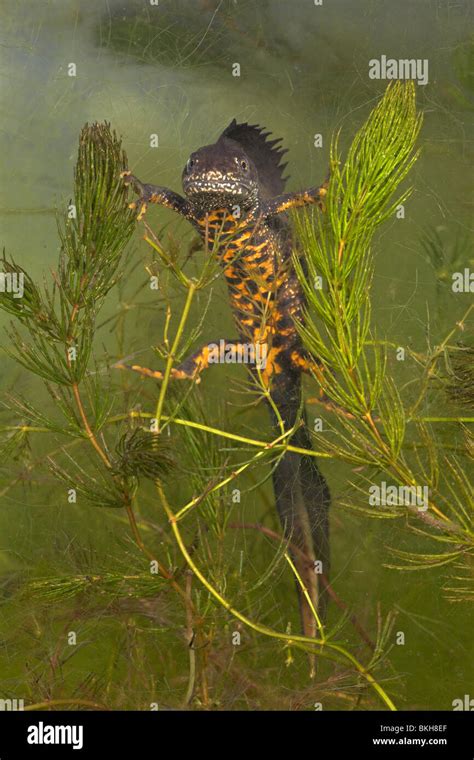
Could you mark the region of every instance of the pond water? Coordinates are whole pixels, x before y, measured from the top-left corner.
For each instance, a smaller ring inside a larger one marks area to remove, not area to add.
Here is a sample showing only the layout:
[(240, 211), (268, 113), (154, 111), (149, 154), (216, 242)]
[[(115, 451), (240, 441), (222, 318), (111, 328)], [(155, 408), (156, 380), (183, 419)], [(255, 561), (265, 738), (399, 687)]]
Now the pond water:
[[(296, 189), (318, 183), (326, 176), (331, 135), (340, 128), (342, 146), (346, 148), (388, 83), (368, 78), (369, 61), (382, 56), (428, 60), (428, 84), (416, 86), (418, 107), (426, 114), (420, 140), (421, 155), (408, 180), (414, 189), (403, 218), (388, 222), (375, 240), (376, 269), (373, 290), (373, 319), (379, 335), (421, 352), (440, 341), (468, 308), (469, 294), (453, 295), (445, 275), (454, 259), (459, 266), (473, 266), (467, 243), (473, 223), (472, 163), (474, 109), (472, 3), (443, 1), (337, 0), (318, 6), (310, 0), (193, 0), (161, 0), (157, 6), (133, 0), (18, 0), (13, 4), (2, 4), (0, 61), (2, 117), (0, 140), (3, 167), (0, 185), (1, 246), (36, 279), (55, 266), (59, 244), (54, 211), (70, 200), (78, 134), (84, 122), (107, 120), (122, 138), (132, 170), (143, 180), (180, 189), (181, 171), (191, 150), (214, 141), (232, 119), (264, 125), (288, 147), (288, 188)], [(426, 545), (391, 521), (375, 521), (337, 508), (337, 497), (348, 492), (348, 469), (334, 464), (326, 469), (336, 501), (333, 511), (333, 583), (372, 631), (378, 610), (398, 612), (392, 637), (391, 676), (399, 679), (394, 688), (400, 706), (410, 709), (451, 709), (452, 701), (473, 690), (472, 613), (467, 604), (449, 604), (441, 592), (446, 580), (444, 568), (403, 573), (384, 568), (390, 546), (426, 549)], [(20, 466), (13, 461), (3, 467), (1, 568), (6, 578), (25, 571), (34, 578), (59, 561), (67, 573), (69, 536), (76, 536), (82, 552), (100, 565), (109, 541), (130, 551), (122, 530), (103, 510), (69, 511), (52, 492), (52, 479), (34, 469), (26, 483), (6, 488)], [(37, 664), (42, 660), (42, 634), (61, 630), (67, 620), (52, 621), (42, 612), (30, 619), (23, 604), (6, 596), (2, 626), (4, 636), (27, 621), (27, 633), (6, 654), (4, 692), (24, 689), (22, 664), (31, 638), (35, 641)], [(153, 343), (163, 324), (163, 313), (148, 309), (131, 317), (124, 345), (126, 351), (143, 350)], [(2, 389), (50, 403), (43, 385), (4, 354)], [(225, 289), (217, 284), (206, 319), (205, 337), (233, 330)], [(83, 676), (96, 668), (115, 633), (105, 621), (94, 649), (82, 652), (75, 665)], [(229, 393), (226, 367), (204, 382), (201, 391), (209, 400), (218, 394), (232, 416), (236, 399)], [(179, 239), (189, 240), (189, 230), (168, 211), (153, 208), (147, 219), (155, 230), (165, 225)], [(268, 504), (252, 491), (248, 510), (257, 518), (268, 519)], [(436, 234), (444, 260), (431, 261), (425, 249)], [(147, 258), (147, 247), (137, 235), (134, 243), (137, 261)], [(113, 350), (114, 335), (105, 327), (98, 344)], [(402, 386), (415, 376), (415, 365), (400, 370), (399, 381)], [(445, 444), (458, 441), (456, 428), (448, 426), (443, 433)], [(105, 307), (104, 319), (117, 314), (115, 295)], [(396, 646), (396, 631), (405, 632), (405, 645)], [(33, 454), (41, 456), (44, 443), (35, 441)], [(150, 134), (158, 134), (158, 148), (150, 147)], [(133, 274), (138, 284), (144, 276), (141, 265)], [(142, 405), (153, 402), (152, 385)], [(314, 135), (322, 135), (322, 147), (315, 147)], [(285, 599), (291, 604), (291, 578)], [(40, 701), (40, 693), (30, 693), (31, 701)], [(253, 429), (248, 415), (243, 429)], [(285, 679), (283, 660), (278, 680)]]

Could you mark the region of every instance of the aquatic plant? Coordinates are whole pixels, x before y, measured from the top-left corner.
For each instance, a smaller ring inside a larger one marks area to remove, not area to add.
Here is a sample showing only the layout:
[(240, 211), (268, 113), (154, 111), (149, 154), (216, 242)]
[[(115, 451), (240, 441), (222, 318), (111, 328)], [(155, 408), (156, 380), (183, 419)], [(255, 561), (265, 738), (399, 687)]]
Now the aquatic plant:
[[(256, 705), (261, 694), (251, 678), (252, 647), (268, 641), (270, 663), (275, 655), (292, 669), (298, 650), (317, 656), (318, 671), (304, 704), (327, 698), (351, 707), (382, 705), (395, 710), (387, 658), (394, 617), (378, 615), (376, 632), (369, 633), (335, 588), (327, 584), (334, 608), (342, 612), (327, 626), (318, 619), (318, 639), (306, 638), (280, 623), (288, 613), (275, 609), (275, 587), (284, 568), (298, 576), (281, 535), (258, 522), (232, 523), (232, 509), (246, 493), (258, 492), (265, 499), (265, 482), (277, 458), (293, 448), (289, 429), (273, 440), (226, 428), (222, 405), (210, 412), (194, 384), (175, 385), (170, 370), (185, 355), (202, 330), (207, 306), (200, 297), (221, 275), (210, 250), (204, 250), (196, 277), (189, 273), (188, 252), (145, 224), (145, 240), (153, 256), (146, 283), (159, 292), (165, 315), (162, 340), (155, 350), (164, 363), (164, 379), (155, 391), (133, 377), (116, 372), (108, 355), (98, 357), (99, 314), (112, 290), (120, 294), (121, 310), (109, 320), (120, 335), (116, 358), (124, 352), (123, 325), (130, 308), (122, 295), (132, 263), (128, 247), (136, 224), (120, 174), (129, 167), (121, 143), (108, 124), (92, 124), (82, 129), (74, 179), (74, 197), (58, 224), (61, 247), (57, 268), (41, 287), (13, 260), (4, 257), (4, 273), (23, 278), (23, 298), (2, 292), (0, 306), (16, 319), (9, 331), (9, 351), (20, 365), (44, 380), (51, 402), (48, 410), (11, 392), (3, 403), (12, 420), (4, 428), (3, 456), (15, 457), (31, 474), (45, 466), (66, 491), (69, 503), (104, 507), (119, 529), (128, 526), (136, 551), (126, 550), (112, 568), (96, 555), (71, 559), (71, 573), (46, 574), (20, 585), (22, 597), (116, 610), (134, 602), (133, 615), (146, 615), (152, 601), (165, 600), (167, 612), (154, 612), (148, 631), (187, 658), (189, 667), (169, 698), (173, 705), (215, 707), (233, 701), (229, 682), (251, 681)], [(472, 493), (463, 464), (469, 446), (446, 455), (436, 442), (433, 418), (419, 412), (436, 379), (445, 391), (438, 367), (468, 319), (468, 311), (439, 346), (424, 354), (405, 348), (418, 370), (417, 397), (406, 397), (389, 370), (390, 353), (400, 348), (378, 336), (372, 324), (369, 292), (374, 265), (371, 249), (376, 229), (407, 201), (409, 189), (394, 197), (416, 158), (416, 143), (421, 122), (416, 110), (413, 85), (390, 86), (354, 139), (344, 161), (340, 155), (338, 137), (333, 138), (327, 212), (322, 219), (309, 214), (294, 220), (299, 249), (293, 259), (308, 299), (308, 321), (299, 327), (306, 346), (322, 363), (315, 379), (325, 393), (323, 431), (315, 429), (315, 456), (348, 464), (346, 494), (337, 503), (372, 517), (403, 520), (406, 528), (442, 550), (415, 554), (391, 548), (402, 569), (450, 566), (452, 574), (445, 590), (452, 599), (471, 599), (469, 568), (473, 550)], [(43, 704), (98, 707), (115, 703), (109, 688), (119, 649), (115, 651), (107, 674), (108, 684), (92, 678), (79, 685), (74, 696), (64, 697), (56, 665), (45, 679)], [(369, 488), (384, 477), (396, 488), (428, 488), (428, 503), (369, 504)], [(247, 534), (264, 538), (271, 546), (271, 560), (250, 557), (244, 542)], [(36, 460), (31, 454), (31, 438), (50, 435), (62, 441)], [(148, 671), (140, 643), (141, 666), (134, 669), (147, 683), (146, 705), (157, 683)], [(255, 405), (268, 391), (242, 384), (245, 400)], [(245, 665), (238, 665), (236, 652), (247, 643), (251, 654)], [(337, 664), (336, 676), (324, 669), (324, 662)], [(453, 416), (444, 421), (460, 426), (466, 418)], [(454, 379), (468, 377), (455, 363)], [(300, 668), (307, 669), (307, 658), (299, 659)]]

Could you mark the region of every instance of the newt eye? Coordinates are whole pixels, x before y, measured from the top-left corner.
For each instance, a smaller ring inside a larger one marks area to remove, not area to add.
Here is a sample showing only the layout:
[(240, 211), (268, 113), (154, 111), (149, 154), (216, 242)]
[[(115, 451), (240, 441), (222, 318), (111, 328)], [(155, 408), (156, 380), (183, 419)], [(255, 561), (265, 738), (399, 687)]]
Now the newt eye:
[(187, 162), (186, 167), (187, 172), (189, 172), (193, 167), (195, 162), (194, 161), (192, 158), (189, 158)]
[(247, 161), (241, 159), (240, 164), (243, 171), (247, 171), (248, 169), (248, 165)]

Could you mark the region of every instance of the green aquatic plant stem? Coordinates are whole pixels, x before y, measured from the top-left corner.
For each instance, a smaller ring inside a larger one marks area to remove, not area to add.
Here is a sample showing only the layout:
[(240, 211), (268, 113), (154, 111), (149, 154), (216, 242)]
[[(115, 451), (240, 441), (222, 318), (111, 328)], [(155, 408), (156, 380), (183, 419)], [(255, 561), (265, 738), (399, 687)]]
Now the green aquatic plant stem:
[(474, 417), (466, 417), (462, 416), (458, 417), (433, 417), (427, 416), (425, 417), (417, 417), (413, 418), (414, 421), (418, 421), (432, 423), (452, 423), (450, 422), (459, 423), (474, 423)]
[[(199, 423), (170, 416), (162, 415), (161, 419), (164, 421), (195, 428), (215, 435), (258, 447), (264, 447), (268, 445), (266, 442), (231, 433)], [(457, 423), (461, 422), (470, 423), (474, 423), (474, 417), (466, 416), (450, 416), (442, 417), (422, 416), (413, 418), (407, 421), (418, 422), (441, 423)], [(46, 427), (23, 425), (6, 425), (0, 427), (0, 432), (9, 432), (9, 431), (49, 433), (50, 429)], [(131, 410), (129, 413), (111, 416), (107, 422), (111, 424), (128, 419), (149, 419), (153, 418), (153, 414)], [(310, 452), (308, 449), (308, 455), (324, 458), (334, 458), (326, 452)], [(301, 448), (292, 446), (289, 444), (284, 448), (299, 453), (306, 451)], [(307, 399), (306, 403), (312, 403), (312, 399)]]
[[(271, 446), (276, 450), (282, 449), (324, 458), (335, 458), (335, 454), (324, 452), (306, 450), (286, 444), (264, 442), (230, 433), (192, 421), (183, 419), (163, 416), (164, 421), (197, 429), (232, 440), (265, 449)], [(461, 529), (455, 524), (430, 500), (430, 505), (442, 522), (433, 517), (425, 512), (421, 512), (414, 507), (409, 509), (416, 516), (427, 524), (440, 530), (445, 530), (456, 535), (462, 533)], [(401, 485), (417, 485), (412, 473), (397, 465), (393, 473)], [(141, 412), (132, 411), (128, 414), (136, 418), (152, 418), (153, 414)], [(186, 506), (186, 511), (200, 501), (200, 496), (196, 498)], [(119, 421), (128, 415), (119, 415), (109, 420), (111, 422)]]
[[(282, 451), (286, 450), (317, 457), (334, 459), (336, 455), (331, 453), (303, 449), (287, 443), (283, 444), (274, 442), (267, 442), (242, 436), (189, 420), (164, 415), (160, 418), (165, 422), (185, 426), (248, 445), (264, 449), (272, 448), (276, 451)], [(433, 509), (443, 522), (439, 522), (426, 513), (420, 512), (413, 507), (413, 514), (429, 525), (438, 529), (445, 529), (457, 535), (462, 531), (453, 523), (431, 502)], [(110, 417), (107, 422), (113, 424), (128, 419), (153, 419), (153, 413), (132, 410), (127, 413)], [(396, 475), (400, 485), (416, 485), (412, 475), (404, 471), (399, 471)], [(30, 430), (29, 426), (4, 426), (1, 430)], [(470, 421), (472, 418), (441, 418), (440, 421)], [(49, 432), (48, 428), (31, 427), (33, 432)], [(199, 501), (201, 497), (197, 497), (185, 507), (190, 508)], [(213, 490), (218, 490), (216, 486)]]
[(383, 688), (363, 665), (343, 647), (327, 640), (306, 637), (301, 635), (295, 635), (280, 632), (252, 620), (235, 608), (210, 582), (199, 569), (188, 551), (180, 531), (176, 518), (169, 504), (162, 485), (157, 481), (156, 486), (161, 502), (166, 513), (178, 546), (189, 567), (202, 584), (224, 609), (245, 625), (256, 632), (269, 637), (303, 649), (310, 652), (317, 646), (317, 653), (325, 657), (329, 656), (325, 651), (326, 647), (339, 654), (345, 659), (351, 662), (356, 669), (367, 681), (376, 692), (387, 707), (394, 712), (397, 708)]
[[(165, 422), (197, 429), (217, 436), (259, 448), (267, 448), (271, 447), (277, 450), (286, 450), (298, 453), (303, 453), (312, 456), (331, 459), (333, 456), (326, 452), (310, 450), (288, 444), (278, 444), (273, 441), (263, 441), (232, 433), (194, 421), (171, 416), (162, 415), (161, 419)], [(154, 414), (134, 410), (130, 410), (128, 413), (114, 416), (109, 418), (108, 422), (112, 424), (129, 418), (134, 419), (154, 419)]]
[[(231, 482), (252, 465), (256, 463), (263, 456), (277, 444), (285, 438), (292, 434), (292, 430), (285, 432), (281, 435), (273, 442), (267, 445), (263, 450), (259, 452), (249, 461), (245, 463), (236, 469), (228, 476), (218, 483), (214, 485), (207, 491), (205, 495), (216, 492), (224, 487)], [(182, 519), (193, 507), (202, 501), (202, 495), (195, 497), (175, 514), (175, 520), (178, 521)]]
[(179, 344), (189, 315), (190, 309), (196, 290), (196, 285), (193, 281), (189, 281), (186, 299), (173, 343), (169, 354), (167, 360), (163, 378), (161, 385), (155, 412), (155, 422), (158, 434), (160, 431), (160, 426), (163, 408), (171, 372), (176, 356)]
[(326, 643), (326, 637), (324, 627), (311, 598), (288, 552), (285, 552), (285, 558), (294, 574), (304, 596), (315, 619), (321, 636), (321, 642)]
[(25, 712), (40, 711), (44, 711), (54, 707), (78, 706), (87, 707), (94, 710), (104, 711), (108, 711), (110, 708), (103, 704), (89, 700), (77, 698), (79, 699), (53, 699), (25, 706), (23, 709)]

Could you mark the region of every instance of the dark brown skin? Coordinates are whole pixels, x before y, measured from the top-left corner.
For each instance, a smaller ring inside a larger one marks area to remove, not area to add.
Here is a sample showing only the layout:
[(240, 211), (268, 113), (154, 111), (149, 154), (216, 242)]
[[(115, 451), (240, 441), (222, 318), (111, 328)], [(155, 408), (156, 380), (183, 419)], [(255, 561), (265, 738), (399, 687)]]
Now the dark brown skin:
[[(291, 261), (291, 238), (285, 211), (313, 203), (322, 208), (327, 184), (295, 193), (284, 193), (281, 159), (284, 151), (277, 147), (280, 140), (266, 141), (268, 134), (256, 126), (237, 124), (234, 119), (215, 144), (201, 148), (191, 155), (183, 172), (184, 197), (166, 188), (142, 183), (128, 172), (124, 178), (140, 195), (138, 202), (131, 205), (138, 208), (138, 219), (142, 219), (150, 202), (171, 208), (191, 222), (211, 249), (215, 245), (228, 287), (231, 305), (239, 334), (238, 338), (226, 341), (226, 345), (265, 343), (267, 363), (260, 373), (260, 381), (267, 386), (287, 430), (297, 422), (301, 398), (301, 373), (316, 368), (316, 362), (305, 353), (294, 320), (304, 320), (304, 296)], [(313, 457), (287, 452), (274, 470), (273, 477), (277, 506), (285, 533), (312, 561), (306, 561), (296, 554), (293, 559), (314, 606), (324, 615), (325, 601), (318, 588), (318, 577), (314, 569), (314, 560), (322, 560), (325, 577), (329, 572), (329, 489)], [(200, 374), (209, 364), (209, 350), (207, 344), (172, 371), (173, 378), (199, 381)], [(299, 590), (304, 635), (315, 637), (317, 627), (308, 603)], [(292, 445), (311, 449), (311, 439), (306, 426), (301, 424), (291, 439)], [(129, 368), (156, 379), (162, 379), (162, 373), (134, 365)], [(257, 373), (256, 367), (249, 365), (250, 372)], [(272, 418), (277, 427), (277, 420), (272, 409)]]

